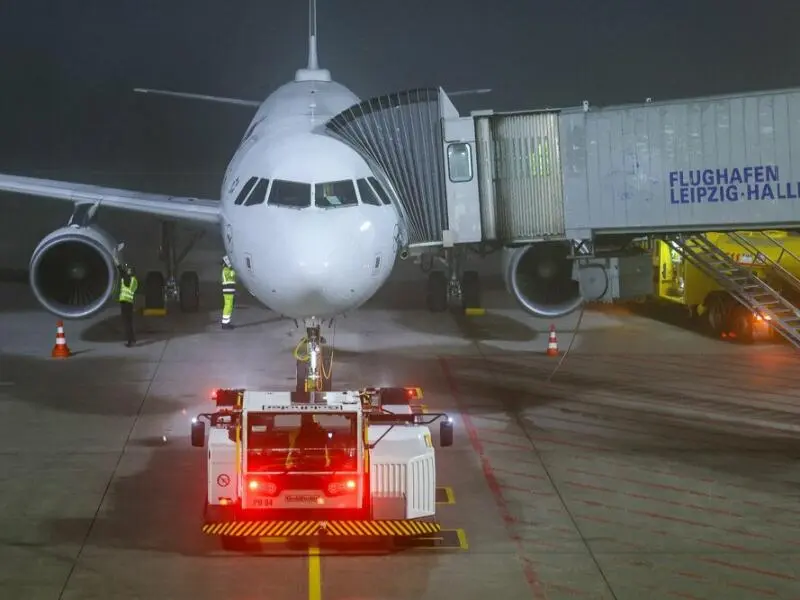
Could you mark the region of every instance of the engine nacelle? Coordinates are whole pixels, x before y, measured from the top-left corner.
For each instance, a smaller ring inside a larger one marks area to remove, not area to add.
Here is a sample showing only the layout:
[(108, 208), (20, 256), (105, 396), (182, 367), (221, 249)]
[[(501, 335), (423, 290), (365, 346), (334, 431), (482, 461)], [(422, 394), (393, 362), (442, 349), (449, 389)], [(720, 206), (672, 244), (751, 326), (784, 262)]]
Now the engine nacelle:
[(552, 242), (540, 242), (518, 248), (504, 248), (502, 258), (502, 272), (507, 289), (525, 311), (537, 317), (556, 318), (569, 314), (581, 306), (583, 299), (581, 294), (579, 282), (574, 279), (574, 260), (569, 258), (571, 247), (569, 242), (556, 241)]
[(109, 235), (95, 225), (80, 227), (72, 225), (61, 228), (47, 235), (34, 250), (29, 267), (30, 284), (37, 299), (46, 309), (59, 317), (73, 319), (89, 317), (99, 312), (113, 293), (116, 275), (115, 259), (117, 244)]

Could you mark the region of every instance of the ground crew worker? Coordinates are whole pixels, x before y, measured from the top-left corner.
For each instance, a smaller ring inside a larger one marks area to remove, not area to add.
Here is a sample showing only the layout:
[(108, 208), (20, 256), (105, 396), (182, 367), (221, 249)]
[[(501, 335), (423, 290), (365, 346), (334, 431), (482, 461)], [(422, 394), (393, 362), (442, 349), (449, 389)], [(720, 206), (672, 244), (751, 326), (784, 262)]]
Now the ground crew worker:
[(325, 467), (330, 467), (330, 459), (328, 447), (328, 437), (324, 429), (315, 420), (312, 414), (301, 414), (301, 425), (298, 431), (290, 433), (290, 447), (286, 461), (286, 469), (290, 468), (295, 465), (294, 455), (298, 449), (308, 458), (313, 458), (325, 463)]
[(127, 341), (126, 346), (131, 347), (136, 343), (133, 325), (133, 310), (135, 294), (138, 287), (138, 281), (135, 275), (135, 271), (133, 267), (129, 265), (122, 265), (118, 267), (120, 274), (119, 304)]
[(231, 322), (233, 310), (236, 281), (236, 271), (232, 268), (230, 258), (227, 255), (223, 257), (223, 265), (221, 277), (221, 281), (223, 298), (223, 304), (221, 320), (221, 325), (223, 329), (233, 329), (234, 327)]

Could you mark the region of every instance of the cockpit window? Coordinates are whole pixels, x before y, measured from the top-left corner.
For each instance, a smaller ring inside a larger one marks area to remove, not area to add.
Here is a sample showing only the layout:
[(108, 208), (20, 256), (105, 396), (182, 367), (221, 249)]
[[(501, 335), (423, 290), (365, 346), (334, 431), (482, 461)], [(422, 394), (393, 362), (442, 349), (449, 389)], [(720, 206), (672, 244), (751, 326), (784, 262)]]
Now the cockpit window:
[(315, 187), (315, 206), (323, 208), (329, 208), (352, 205), (358, 205), (358, 199), (356, 193), (354, 184), (352, 180), (343, 180), (339, 181), (317, 184)]
[(269, 179), (260, 179), (255, 187), (244, 203), (244, 206), (251, 206), (261, 204), (265, 201), (269, 183)]
[(258, 180), (258, 177), (251, 177), (245, 184), (241, 189), (234, 203), (236, 205), (241, 205), (245, 200), (252, 189)]
[(311, 201), (311, 185), (307, 183), (303, 183), (281, 180), (273, 180), (272, 186), (270, 192), (268, 204), (275, 206), (281, 206), (297, 208), (305, 208), (309, 206)]
[(391, 199), (376, 178), (371, 176), (372, 177), (368, 177), (368, 181), (380, 198), (384, 205), (388, 205), (391, 204)]
[(375, 191), (370, 186), (365, 179), (357, 179), (357, 185), (362, 204), (377, 206), (381, 206), (381, 202)]

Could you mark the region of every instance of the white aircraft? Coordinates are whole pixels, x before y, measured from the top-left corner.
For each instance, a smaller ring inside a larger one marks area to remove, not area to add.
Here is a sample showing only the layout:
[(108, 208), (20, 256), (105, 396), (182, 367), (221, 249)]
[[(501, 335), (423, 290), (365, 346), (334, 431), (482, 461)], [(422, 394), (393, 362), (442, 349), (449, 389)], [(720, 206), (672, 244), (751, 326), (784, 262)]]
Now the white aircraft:
[[(95, 223), (96, 211), (102, 206), (162, 216), (162, 251), (167, 273), (149, 272), (144, 280), (145, 307), (163, 307), (167, 297), (178, 301), (182, 310), (192, 312), (199, 308), (199, 282), (197, 274), (188, 270), (175, 277), (183, 253), (176, 252), (174, 220), (219, 227), (228, 256), (247, 290), (270, 309), (305, 325), (307, 361), (298, 359), (298, 387), (318, 389), (331, 385), (321, 363), (321, 324), (362, 305), (387, 281), (398, 255), (406, 257), (408, 220), (392, 180), (379, 166), (371, 167), (352, 147), (324, 132), (328, 121), (361, 102), (355, 94), (331, 79), (330, 71), (319, 67), (317, 56), (316, 0), (309, 0), (309, 54), (307, 67), (297, 71), (294, 80), (280, 87), (263, 102), (145, 89), (135, 91), (254, 107), (258, 109), (227, 169), (222, 183), (220, 200), (167, 196), (52, 180), (0, 174), (0, 191), (61, 199), (75, 204), (69, 223), (46, 236), (35, 249), (29, 266), (31, 287), (42, 306), (63, 318), (84, 318), (98, 313), (113, 295), (121, 246)], [(573, 311), (582, 301), (568, 256), (570, 243), (537, 243), (503, 249), (503, 275), (510, 293), (531, 314), (553, 318)], [(461, 296), (463, 306), (479, 306), (478, 272), (455, 269), (448, 263), (449, 274), (431, 270), (428, 276), (428, 309), (445, 311), (452, 296)], [(445, 260), (459, 262), (458, 254), (453, 253)], [(459, 93), (484, 93), (491, 90), (473, 90)]]
[[(220, 201), (150, 194), (67, 182), (0, 174), (0, 190), (65, 200), (76, 204), (69, 224), (45, 237), (33, 253), (30, 266), (31, 284), (38, 300), (48, 310), (67, 319), (95, 315), (113, 294), (118, 245), (93, 222), (96, 209), (103, 206), (146, 213), (171, 219), (219, 225), (229, 257), (241, 282), (258, 300), (279, 314), (305, 322), (310, 355), (316, 352), (321, 322), (361, 306), (383, 285), (392, 270), (399, 249), (400, 215), (390, 196), (360, 155), (343, 143), (319, 132), (320, 125), (361, 100), (343, 85), (332, 81), (330, 71), (318, 67), (315, 0), (310, 0), (309, 64), (296, 72), (295, 79), (277, 89), (263, 103), (150, 90), (136, 90), (255, 106), (259, 107), (227, 169), (222, 185)], [(197, 309), (198, 279), (194, 272), (183, 273), (177, 285), (173, 264), (168, 266), (166, 293), (178, 296), (184, 311)], [(144, 282), (145, 294), (156, 300), (166, 292), (162, 274), (150, 273)]]

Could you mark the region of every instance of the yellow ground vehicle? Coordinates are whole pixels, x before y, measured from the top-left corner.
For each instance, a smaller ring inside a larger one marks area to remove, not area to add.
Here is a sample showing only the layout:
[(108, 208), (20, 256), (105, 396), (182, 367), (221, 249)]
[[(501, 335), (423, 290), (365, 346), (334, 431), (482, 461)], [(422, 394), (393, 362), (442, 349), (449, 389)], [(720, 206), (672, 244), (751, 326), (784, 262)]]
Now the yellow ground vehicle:
[[(702, 326), (717, 335), (749, 341), (770, 337), (772, 333), (768, 321), (741, 304), (701, 270), (687, 261), (669, 242), (654, 239), (652, 247), (655, 299), (685, 306), (693, 318), (697, 319)], [(763, 232), (742, 231), (736, 233), (769, 259), (777, 263), (794, 275), (800, 277), (800, 262), (795, 257), (800, 256), (800, 235), (783, 231), (772, 230)], [(762, 279), (796, 305), (800, 304), (800, 298), (792, 298), (791, 290), (769, 265), (758, 261), (751, 250), (746, 249), (725, 233), (706, 233), (706, 237), (740, 265), (752, 269), (755, 275)]]

